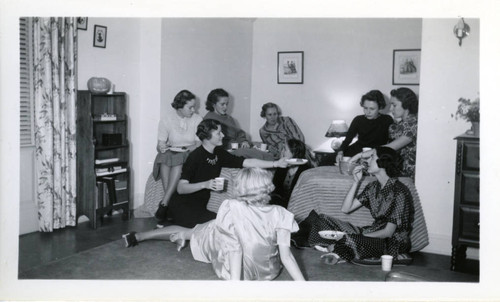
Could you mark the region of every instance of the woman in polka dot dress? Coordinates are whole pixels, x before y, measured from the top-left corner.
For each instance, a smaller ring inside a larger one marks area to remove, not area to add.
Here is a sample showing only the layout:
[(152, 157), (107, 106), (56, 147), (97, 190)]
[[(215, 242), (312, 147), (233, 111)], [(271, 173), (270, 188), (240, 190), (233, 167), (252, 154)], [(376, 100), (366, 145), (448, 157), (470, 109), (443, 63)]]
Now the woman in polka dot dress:
[[(387, 147), (377, 147), (376, 150), (368, 160), (368, 167), (367, 172), (375, 176), (378, 180), (368, 184), (362, 192), (356, 196), (363, 173), (363, 167), (359, 166), (354, 169), (353, 174), (354, 182), (343, 203), (342, 208), (343, 213), (350, 213), (363, 206), (368, 208), (374, 220), (372, 226), (358, 227), (347, 222), (312, 211), (306, 219), (299, 224), (300, 230), (295, 237), (306, 239), (309, 246), (326, 246), (341, 258), (350, 261), (354, 259), (362, 259), (374, 257), (379, 257), (385, 253), (396, 257), (400, 254), (409, 252), (411, 245), (409, 236), (413, 219), (413, 200), (409, 189), (396, 178), (401, 164), (401, 158), (396, 151)], [(335, 240), (321, 238), (318, 232), (324, 230), (334, 230), (346, 233)]]

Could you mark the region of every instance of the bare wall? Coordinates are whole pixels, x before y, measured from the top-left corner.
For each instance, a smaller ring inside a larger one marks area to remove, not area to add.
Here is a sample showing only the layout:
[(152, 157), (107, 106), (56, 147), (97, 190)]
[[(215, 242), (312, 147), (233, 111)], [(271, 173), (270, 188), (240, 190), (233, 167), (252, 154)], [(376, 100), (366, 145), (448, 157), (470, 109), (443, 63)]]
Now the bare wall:
[(210, 19), (204, 18), (165, 18), (162, 23), (162, 39), (161, 52), (162, 56), (161, 91), (161, 111), (163, 116), (167, 110), (172, 110), (170, 105), (175, 95), (182, 89), (188, 89), (198, 97), (199, 111), (202, 117), (206, 114), (205, 105), (206, 97), (211, 90), (217, 88), (224, 88), (231, 95), (230, 112), (243, 129), (249, 129), (250, 123), (250, 117), (248, 113), (250, 109), (252, 46), (253, 19), (219, 18)]
[[(294, 117), (305, 135), (306, 143), (315, 148), (325, 140), (324, 134), (333, 119), (344, 119), (350, 124), (351, 120), (362, 112), (359, 102), (362, 95), (372, 89), (379, 89), (387, 97), (392, 87), (392, 58), (394, 49), (418, 49), (421, 45), (421, 19), (339, 19), (306, 18), (302, 19), (256, 19), (254, 29), (251, 118), (251, 134), (258, 137), (258, 131), (265, 121), (259, 116), (261, 105), (270, 101), (277, 103), (282, 109), (283, 115)], [(304, 51), (304, 84), (277, 84), (277, 51)], [(418, 85), (412, 87), (418, 94)]]

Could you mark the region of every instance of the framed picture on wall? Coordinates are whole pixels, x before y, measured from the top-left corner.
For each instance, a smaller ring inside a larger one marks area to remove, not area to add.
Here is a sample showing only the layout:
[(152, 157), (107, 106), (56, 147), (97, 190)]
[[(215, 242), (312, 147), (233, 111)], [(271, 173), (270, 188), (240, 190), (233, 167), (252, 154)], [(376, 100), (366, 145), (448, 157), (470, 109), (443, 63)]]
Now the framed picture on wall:
[(94, 42), (93, 46), (96, 47), (106, 48), (107, 32), (107, 28), (106, 26), (96, 25), (94, 27)]
[(304, 51), (286, 51), (284, 52), (278, 52), (277, 65), (277, 78), (278, 84), (303, 84), (303, 75)]
[(86, 30), (87, 30), (88, 17), (77, 17), (77, 29)]
[(393, 51), (393, 70), (392, 85), (419, 85), (420, 73), (420, 59), (421, 49), (398, 49)]

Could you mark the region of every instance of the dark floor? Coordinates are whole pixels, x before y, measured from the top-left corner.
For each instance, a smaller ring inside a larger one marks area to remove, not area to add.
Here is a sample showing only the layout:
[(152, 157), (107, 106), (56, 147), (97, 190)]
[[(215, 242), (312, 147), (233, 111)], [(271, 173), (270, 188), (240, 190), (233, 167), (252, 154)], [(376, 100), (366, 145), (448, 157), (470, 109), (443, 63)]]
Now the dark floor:
[[(157, 224), (154, 218), (132, 219), (128, 221), (122, 221), (120, 215), (116, 215), (111, 217), (105, 217), (103, 225), (95, 230), (89, 227), (89, 222), (80, 223), (77, 227), (72, 227), (55, 231), (51, 233), (42, 233), (38, 232), (22, 235), (20, 236), (19, 245), (19, 274), (41, 265), (44, 265), (59, 259), (115, 241), (121, 238), (121, 235), (132, 230), (139, 231), (151, 229)], [(412, 266), (418, 266), (427, 267), (444, 272), (448, 272), (450, 265), (450, 257), (448, 256), (418, 252), (413, 255), (414, 259)], [(467, 282), (479, 282), (479, 261), (468, 260), (462, 272), (468, 275)], [(441, 280), (451, 282), (464, 282), (463, 274), (455, 280), (452, 274), (446, 274), (448, 280)]]

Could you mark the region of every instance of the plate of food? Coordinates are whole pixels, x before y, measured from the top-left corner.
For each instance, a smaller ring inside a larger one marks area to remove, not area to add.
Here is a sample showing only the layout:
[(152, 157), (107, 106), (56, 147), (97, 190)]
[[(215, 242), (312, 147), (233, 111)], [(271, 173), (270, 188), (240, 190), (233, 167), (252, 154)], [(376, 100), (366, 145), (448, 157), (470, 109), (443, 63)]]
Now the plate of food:
[(288, 164), (293, 165), (302, 165), (307, 163), (309, 161), (306, 159), (295, 158), (291, 158), (286, 160)]
[(344, 232), (331, 230), (324, 230), (318, 232), (319, 236), (325, 239), (336, 240), (340, 240), (345, 234)]
[(169, 150), (175, 152), (186, 152), (190, 150), (186, 147), (170, 147), (166, 150)]

